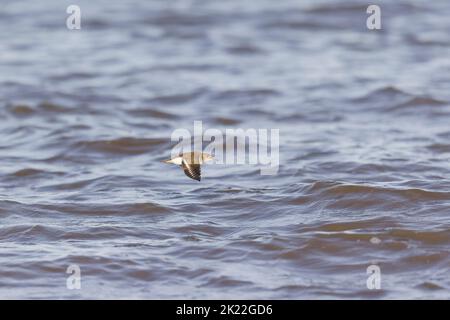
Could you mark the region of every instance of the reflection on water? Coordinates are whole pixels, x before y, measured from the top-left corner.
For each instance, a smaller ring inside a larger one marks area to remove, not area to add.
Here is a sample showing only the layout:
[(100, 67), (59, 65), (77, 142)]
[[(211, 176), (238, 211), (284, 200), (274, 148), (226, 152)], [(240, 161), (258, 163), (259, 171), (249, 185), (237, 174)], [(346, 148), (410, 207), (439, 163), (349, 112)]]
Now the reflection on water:
[[(7, 1), (0, 16), (0, 298), (449, 298), (450, 228), (450, 129), (449, 124), (450, 108), (450, 6), (448, 1), (381, 1), (383, 29), (375, 32), (366, 29), (367, 4), (362, 1), (186, 1), (78, 1), (82, 14), (82, 30), (67, 31), (65, 24), (67, 1)], [(186, 178), (179, 169), (159, 162), (170, 155), (172, 130), (192, 127), (194, 120), (201, 120), (206, 128), (280, 128), (280, 168), (277, 176), (261, 176), (257, 166), (205, 165), (201, 183)], [(66, 290), (67, 266), (74, 264), (81, 267), (82, 290)], [(377, 265), (381, 273), (381, 290), (367, 289), (367, 267)]]

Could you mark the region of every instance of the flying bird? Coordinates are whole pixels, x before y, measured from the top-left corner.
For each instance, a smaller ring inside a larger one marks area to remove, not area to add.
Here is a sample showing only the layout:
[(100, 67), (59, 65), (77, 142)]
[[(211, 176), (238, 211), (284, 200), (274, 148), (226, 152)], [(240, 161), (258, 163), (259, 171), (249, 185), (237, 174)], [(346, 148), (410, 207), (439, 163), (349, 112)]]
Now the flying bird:
[(208, 161), (211, 161), (215, 158), (211, 155), (206, 153), (198, 152), (194, 151), (194, 152), (183, 153), (178, 156), (168, 160), (163, 160), (164, 163), (176, 164), (181, 166), (185, 174), (189, 177), (200, 182), (201, 178), (201, 165)]

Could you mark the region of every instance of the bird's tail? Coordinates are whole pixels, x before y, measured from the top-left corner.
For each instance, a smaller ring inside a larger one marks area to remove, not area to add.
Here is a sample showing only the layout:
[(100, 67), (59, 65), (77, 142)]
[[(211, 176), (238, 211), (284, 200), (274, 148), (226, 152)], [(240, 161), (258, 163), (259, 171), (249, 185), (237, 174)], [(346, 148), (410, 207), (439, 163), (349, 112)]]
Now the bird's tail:
[(172, 163), (172, 159), (169, 159), (165, 160), (161, 160), (161, 162), (166, 163)]

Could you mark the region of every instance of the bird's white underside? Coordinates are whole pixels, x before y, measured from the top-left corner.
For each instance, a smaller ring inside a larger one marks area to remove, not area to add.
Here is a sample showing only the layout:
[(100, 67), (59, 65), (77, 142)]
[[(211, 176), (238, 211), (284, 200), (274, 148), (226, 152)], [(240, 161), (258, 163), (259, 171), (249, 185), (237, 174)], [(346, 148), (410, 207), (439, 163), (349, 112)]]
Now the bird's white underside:
[(177, 157), (175, 158), (174, 158), (168, 161), (169, 162), (177, 165), (181, 165), (182, 163), (183, 158), (181, 157)]

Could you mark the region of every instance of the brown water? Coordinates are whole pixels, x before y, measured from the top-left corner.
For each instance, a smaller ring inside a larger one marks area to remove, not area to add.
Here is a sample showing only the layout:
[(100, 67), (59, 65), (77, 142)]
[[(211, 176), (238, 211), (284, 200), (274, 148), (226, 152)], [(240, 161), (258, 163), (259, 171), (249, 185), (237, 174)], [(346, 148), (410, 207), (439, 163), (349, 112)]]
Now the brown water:
[[(74, 1), (2, 1), (0, 24), (0, 298), (300, 298), (450, 298), (450, 35), (450, 4), (447, 0), (427, 1), (381, 1), (383, 31), (368, 31), (365, 26), (367, 2), (361, 1), (239, 1), (76, 1), (82, 11), (82, 31), (70, 31), (65, 28), (66, 7)], [(201, 183), (188, 179), (180, 169), (158, 162), (171, 154), (170, 134), (177, 128), (192, 128), (194, 120), (202, 120), (206, 128), (280, 128), (280, 168), (278, 176), (262, 176), (254, 165), (211, 165), (204, 168)], [(66, 289), (66, 268), (75, 263), (81, 269), (82, 290)], [(381, 290), (369, 290), (366, 285), (368, 266), (381, 268)]]

